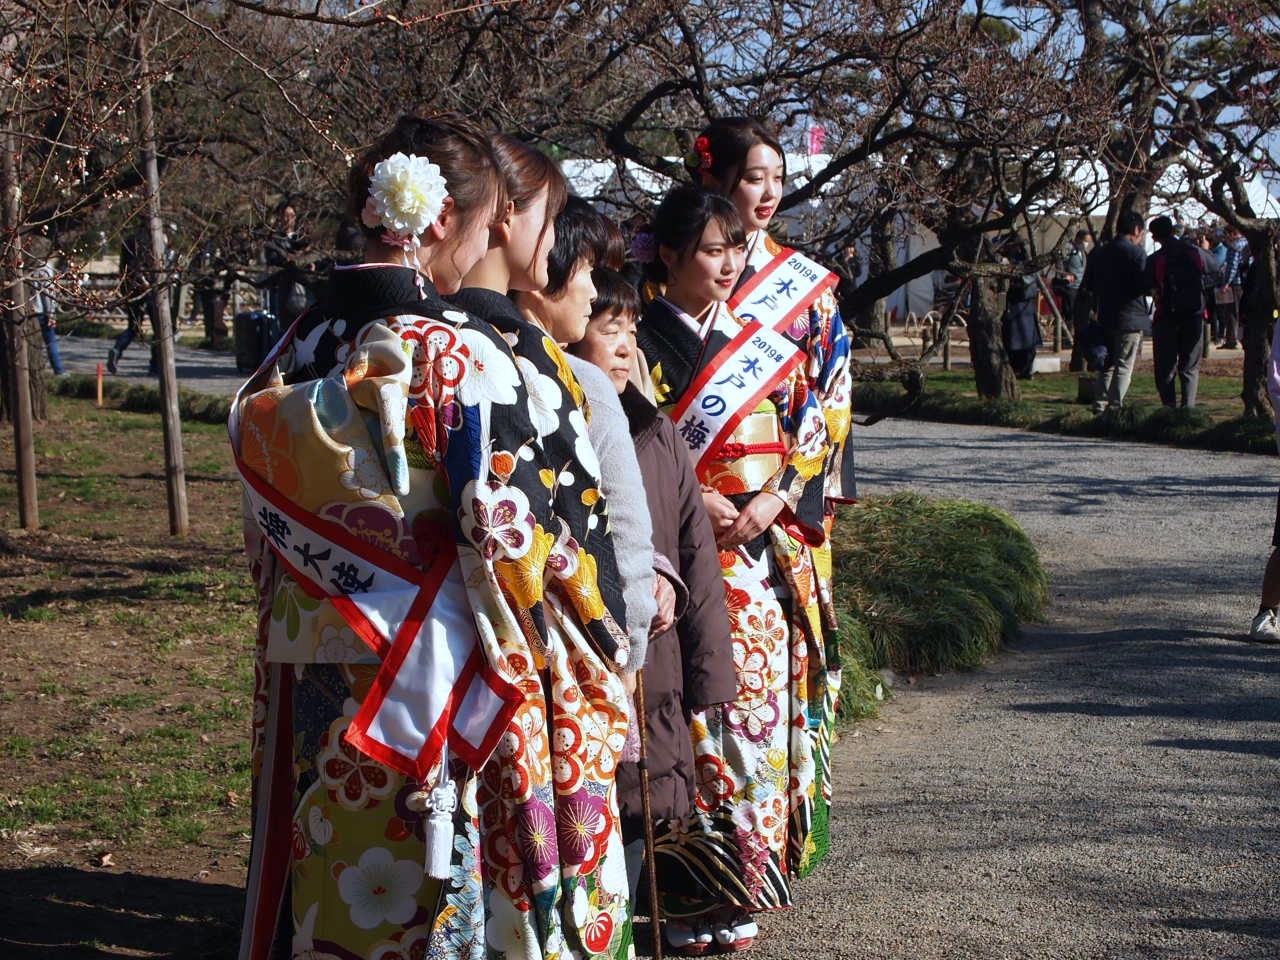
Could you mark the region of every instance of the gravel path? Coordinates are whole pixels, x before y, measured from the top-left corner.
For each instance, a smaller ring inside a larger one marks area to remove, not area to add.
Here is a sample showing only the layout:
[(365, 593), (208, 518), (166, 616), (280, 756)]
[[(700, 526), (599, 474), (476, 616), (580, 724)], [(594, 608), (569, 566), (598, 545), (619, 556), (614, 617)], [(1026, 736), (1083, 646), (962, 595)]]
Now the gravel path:
[(982, 670), (900, 686), (880, 721), (859, 726), (835, 748), (837, 796), (831, 857), (815, 877), (797, 885), (795, 910), (766, 918), (758, 958), (1280, 958), (1280, 829), (1280, 649), (1243, 643), (1268, 545), (1278, 471), (1272, 459), (1067, 438), (996, 429), (889, 420), (859, 434), (864, 494), (905, 489), (988, 502), (1010, 511), (1033, 536), (1052, 578), (1051, 616)]

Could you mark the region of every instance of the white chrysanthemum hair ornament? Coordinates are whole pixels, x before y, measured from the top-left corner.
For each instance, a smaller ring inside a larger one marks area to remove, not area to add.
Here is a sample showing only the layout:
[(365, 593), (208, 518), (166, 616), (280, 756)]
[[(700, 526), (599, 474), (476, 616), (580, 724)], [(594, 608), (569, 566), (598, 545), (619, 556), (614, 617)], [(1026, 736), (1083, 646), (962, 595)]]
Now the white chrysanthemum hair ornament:
[(361, 214), (362, 223), (371, 229), (382, 228), (381, 241), (408, 251), (421, 246), (420, 237), (440, 215), (448, 195), (447, 183), (438, 166), (426, 157), (397, 152), (376, 164), (370, 179), (369, 195)]

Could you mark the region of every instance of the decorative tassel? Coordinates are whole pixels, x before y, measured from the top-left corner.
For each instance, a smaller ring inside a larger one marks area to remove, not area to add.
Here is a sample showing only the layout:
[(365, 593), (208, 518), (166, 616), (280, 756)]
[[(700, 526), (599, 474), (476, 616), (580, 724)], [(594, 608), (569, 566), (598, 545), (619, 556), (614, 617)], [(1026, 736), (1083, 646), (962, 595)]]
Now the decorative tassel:
[(450, 878), (454, 831), (453, 815), (457, 808), (458, 799), (456, 786), (453, 780), (446, 775), (440, 784), (430, 792), (430, 810), (425, 831), (425, 873), (433, 878), (445, 880)]

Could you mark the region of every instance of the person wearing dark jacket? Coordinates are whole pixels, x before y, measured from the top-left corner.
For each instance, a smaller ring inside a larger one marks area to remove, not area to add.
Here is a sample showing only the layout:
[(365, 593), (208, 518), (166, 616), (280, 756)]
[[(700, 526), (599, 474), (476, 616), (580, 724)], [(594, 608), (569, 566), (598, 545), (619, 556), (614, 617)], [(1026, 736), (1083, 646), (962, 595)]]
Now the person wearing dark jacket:
[(266, 294), (268, 310), (279, 320), (282, 329), (286, 329), (308, 306), (309, 298), (304, 280), (306, 273), (297, 261), (297, 255), (308, 248), (310, 242), (297, 231), (297, 214), (293, 205), (286, 200), (278, 208), (278, 228), (269, 238), (264, 246), (263, 259), (266, 265), (276, 268), (266, 279)]
[[(569, 350), (603, 369), (618, 390), (629, 425), (652, 519), (655, 567), (676, 589), (675, 625), (651, 636), (643, 669), (651, 810), (654, 819), (677, 820), (691, 813), (696, 779), (688, 713), (732, 700), (738, 690), (721, 567), (715, 539), (685, 445), (676, 434), (675, 424), (628, 380), (636, 358), (635, 325), (641, 308), (635, 288), (613, 270), (597, 269), (593, 276), (597, 294), (586, 336)], [(616, 779), (633, 899), (644, 832), (639, 774), (636, 762), (622, 762)]]
[[(1002, 341), (1012, 369), (1019, 379), (1032, 379), (1037, 349), (1043, 344), (1037, 309), (1038, 287), (1036, 274), (1032, 272), (1011, 278), (1008, 283), (1002, 320)], [(1004, 252), (1012, 265), (1019, 266), (1027, 261), (1025, 246), (1018, 240), (1007, 245)]]
[(1155, 309), (1152, 335), (1156, 383), (1161, 401), (1167, 407), (1176, 407), (1180, 384), (1182, 406), (1195, 407), (1198, 382), (1198, 371), (1204, 348), (1204, 335), (1206, 279), (1210, 272), (1199, 247), (1175, 235), (1172, 220), (1164, 215), (1150, 221), (1149, 228), (1153, 238), (1161, 246), (1147, 261), (1145, 267), (1146, 285), (1153, 291)]
[(1108, 356), (1096, 380), (1094, 413), (1122, 407), (1130, 382), (1143, 335), (1150, 332), (1151, 324), (1146, 298), (1145, 253), (1141, 244), (1144, 232), (1143, 220), (1137, 213), (1127, 210), (1119, 215), (1115, 239), (1098, 247), (1089, 255), (1082, 285), (1096, 300), (1098, 320), (1106, 336)]

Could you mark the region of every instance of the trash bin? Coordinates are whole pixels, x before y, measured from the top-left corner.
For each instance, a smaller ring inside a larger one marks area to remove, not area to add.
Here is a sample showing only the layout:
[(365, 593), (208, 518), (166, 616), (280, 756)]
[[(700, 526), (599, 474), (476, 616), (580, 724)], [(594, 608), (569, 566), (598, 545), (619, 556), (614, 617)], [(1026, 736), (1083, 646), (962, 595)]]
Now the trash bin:
[(233, 335), (237, 371), (243, 374), (255, 372), (280, 337), (280, 327), (277, 318), (270, 312), (258, 310), (237, 312), (233, 320)]

